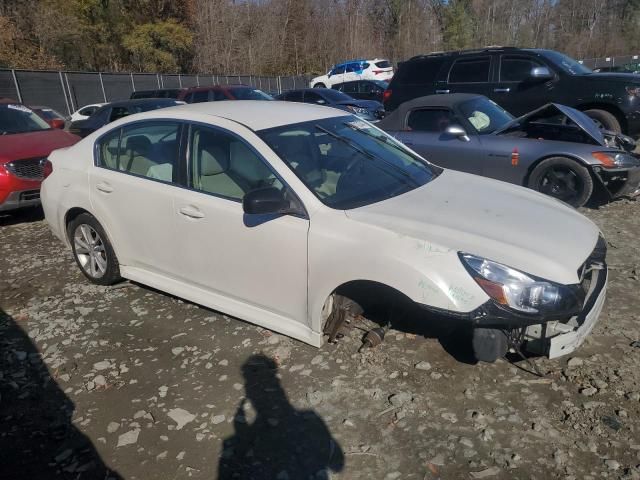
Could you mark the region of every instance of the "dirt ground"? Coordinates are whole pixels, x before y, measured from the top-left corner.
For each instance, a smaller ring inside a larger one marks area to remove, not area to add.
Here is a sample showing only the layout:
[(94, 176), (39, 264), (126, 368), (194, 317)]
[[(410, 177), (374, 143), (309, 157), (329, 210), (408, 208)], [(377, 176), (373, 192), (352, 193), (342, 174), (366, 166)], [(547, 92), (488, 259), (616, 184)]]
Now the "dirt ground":
[(608, 298), (601, 320), (583, 347), (568, 358), (535, 360), (545, 377), (531, 375), (526, 362), (469, 363), (465, 337), (437, 339), (391, 330), (382, 346), (357, 354), (362, 331), (356, 328), (338, 344), (315, 348), (137, 284), (125, 283), (111, 287), (91, 286), (78, 271), (70, 254), (52, 235), (36, 211), (0, 217), (0, 479), (217, 479), (452, 479), (477, 478), (588, 479), (619, 478), (640, 479), (640, 201), (621, 200), (600, 208), (583, 211), (604, 231), (609, 247), (610, 282)]

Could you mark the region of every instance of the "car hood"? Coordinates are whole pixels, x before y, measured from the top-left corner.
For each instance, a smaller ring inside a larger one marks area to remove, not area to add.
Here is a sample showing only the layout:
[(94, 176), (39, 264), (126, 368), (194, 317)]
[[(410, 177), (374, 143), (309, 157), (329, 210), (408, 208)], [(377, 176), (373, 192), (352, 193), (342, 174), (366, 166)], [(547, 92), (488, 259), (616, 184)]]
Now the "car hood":
[(524, 115), (513, 120), (497, 130), (493, 134), (498, 135), (507, 130), (512, 130), (518, 125), (523, 126), (528, 122), (541, 117), (551, 117), (555, 115), (561, 114), (572, 120), (575, 124), (601, 146), (607, 146), (603, 132), (597, 126), (586, 114), (573, 108), (564, 105), (553, 103), (549, 103)]
[(374, 100), (365, 100), (354, 99), (350, 100), (347, 100), (336, 102), (336, 105), (341, 105), (345, 106), (347, 105), (351, 105), (367, 109), (373, 111), (383, 108), (382, 104)]
[(53, 150), (60, 148), (67, 147), (74, 144), (81, 139), (77, 136), (65, 131), (57, 129), (50, 129), (32, 132), (12, 134), (0, 136), (0, 162), (8, 162), (13, 160), (30, 158), (45, 157), (49, 155)]
[(445, 169), (440, 176), (424, 186), (393, 198), (363, 207), (346, 211), (346, 215), (353, 220), (387, 229), (399, 235), (420, 239), (442, 248), (478, 255), (539, 277), (565, 284), (578, 283), (577, 271), (595, 247), (600, 232), (592, 222), (572, 208), (554, 199), (525, 188), (490, 179)]

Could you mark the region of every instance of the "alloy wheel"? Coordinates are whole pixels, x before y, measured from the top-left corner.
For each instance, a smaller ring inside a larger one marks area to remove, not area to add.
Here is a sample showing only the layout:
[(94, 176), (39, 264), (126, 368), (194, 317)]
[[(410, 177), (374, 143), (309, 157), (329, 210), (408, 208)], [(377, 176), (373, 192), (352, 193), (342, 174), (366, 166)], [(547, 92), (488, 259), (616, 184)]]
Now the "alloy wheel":
[(560, 166), (556, 166), (548, 169), (540, 179), (539, 191), (548, 195), (552, 196), (570, 204), (574, 201), (581, 195), (583, 187), (581, 180), (572, 169)]
[(89, 225), (85, 224), (80, 224), (76, 229), (74, 233), (74, 248), (77, 259), (84, 271), (93, 278), (100, 278), (105, 275), (108, 267), (107, 255), (104, 243), (97, 231)]

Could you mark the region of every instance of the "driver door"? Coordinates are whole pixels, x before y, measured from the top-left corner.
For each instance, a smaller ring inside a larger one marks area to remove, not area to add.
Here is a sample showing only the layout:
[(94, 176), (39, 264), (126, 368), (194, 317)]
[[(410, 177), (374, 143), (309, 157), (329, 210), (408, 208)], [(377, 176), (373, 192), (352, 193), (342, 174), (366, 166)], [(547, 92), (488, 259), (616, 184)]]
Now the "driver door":
[(469, 133), (467, 141), (445, 132), (450, 125), (462, 125), (451, 110), (444, 108), (423, 108), (410, 111), (407, 116), (404, 130), (394, 135), (409, 147), (431, 162), (442, 167), (475, 174), (482, 174), (482, 161), (483, 155), (478, 153), (480, 146), (480, 141), (476, 135)]
[(244, 215), (242, 201), (245, 194), (253, 189), (270, 186), (282, 189), (288, 188), (256, 150), (229, 129), (238, 127), (232, 122), (219, 119), (219, 123), (227, 122), (229, 130), (210, 126), (191, 124), (188, 143), (188, 189), (180, 189), (175, 195), (174, 207), (175, 237), (173, 253), (178, 259), (180, 279), (187, 284), (205, 292), (211, 306), (270, 328), (274, 328), (273, 322), (280, 322), (280, 330), (288, 333), (307, 325), (307, 236), (310, 220), (289, 215)]

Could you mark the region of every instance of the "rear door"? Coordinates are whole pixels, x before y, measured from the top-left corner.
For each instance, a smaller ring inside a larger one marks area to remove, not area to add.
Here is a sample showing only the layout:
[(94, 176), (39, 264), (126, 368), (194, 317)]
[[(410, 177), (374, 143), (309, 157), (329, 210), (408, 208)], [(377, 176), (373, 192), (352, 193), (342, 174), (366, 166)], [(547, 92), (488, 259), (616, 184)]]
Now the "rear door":
[(405, 122), (405, 129), (401, 132), (397, 132), (395, 136), (412, 149), (430, 161), (442, 167), (477, 174), (482, 174), (482, 160), (484, 156), (479, 151), (481, 145), (476, 135), (469, 135), (467, 141), (447, 133), (446, 129), (451, 125), (462, 125), (462, 123), (450, 109), (438, 107), (436, 108), (419, 108), (408, 112)]
[(490, 96), (491, 67), (492, 55), (483, 55), (475, 56), (461, 55), (455, 59), (450, 68), (447, 77), (447, 87), (444, 89), (438, 89), (437, 93), (472, 93)]
[(540, 67), (548, 67), (553, 73), (553, 70), (537, 58), (524, 54), (502, 54), (499, 58), (498, 78), (488, 96), (514, 116), (521, 116), (539, 106), (553, 101), (552, 91), (555, 79), (547, 81), (536, 81), (531, 79), (530, 74), (533, 68)]
[(121, 264), (167, 274), (175, 268), (171, 260), (175, 252), (175, 246), (172, 242), (173, 220), (172, 196), (179, 187), (179, 171), (180, 139), (182, 124), (176, 121), (153, 120), (133, 123), (114, 130), (101, 137), (96, 143), (96, 168), (91, 169), (89, 174), (90, 194), (93, 211), (113, 241)]

